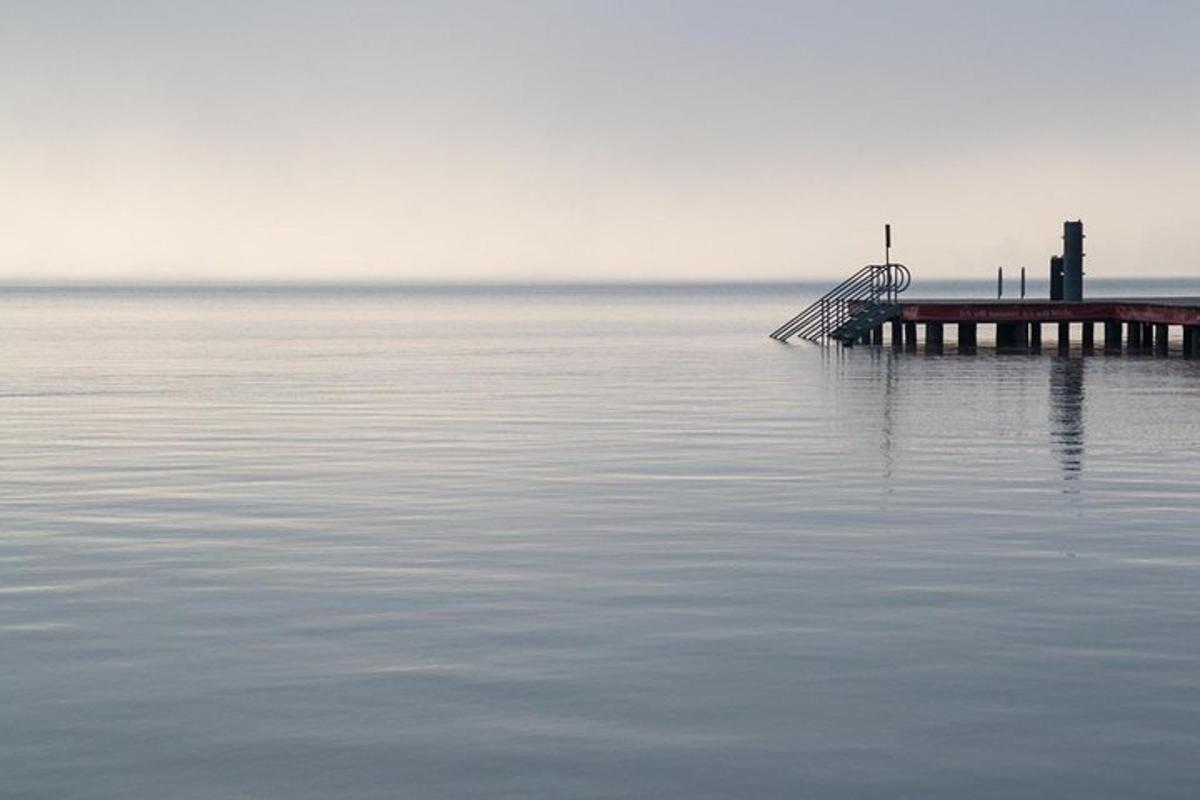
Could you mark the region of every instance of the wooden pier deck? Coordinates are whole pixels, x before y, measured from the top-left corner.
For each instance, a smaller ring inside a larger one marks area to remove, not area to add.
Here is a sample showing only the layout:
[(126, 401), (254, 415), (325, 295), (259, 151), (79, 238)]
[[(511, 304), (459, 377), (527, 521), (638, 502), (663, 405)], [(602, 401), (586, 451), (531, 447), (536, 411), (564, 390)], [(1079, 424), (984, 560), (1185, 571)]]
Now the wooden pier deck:
[(1085, 353), (1099, 348), (1106, 352), (1142, 352), (1166, 356), (1178, 349), (1185, 357), (1200, 358), (1200, 297), (1114, 297), (1072, 301), (1036, 299), (961, 299), (951, 298), (905, 299), (892, 306), (894, 313), (886, 324), (876, 325), (860, 338), (863, 344), (883, 345), (886, 337), (893, 346), (914, 349), (922, 338), (926, 351), (939, 352), (946, 342), (945, 326), (954, 325), (958, 350), (971, 351), (980, 345), (979, 326), (994, 325), (994, 346), (1000, 350), (1035, 352), (1043, 348), (1043, 325), (1049, 323), (1055, 348), (1066, 351), (1072, 347), (1073, 329), (1077, 332), (1075, 341)]
[(1054, 301), (1042, 299), (905, 299), (899, 302), (902, 321), (921, 323), (935, 322), (948, 323), (999, 323), (1092, 322), (1101, 323), (1109, 321), (1173, 325), (1200, 325), (1200, 297), (1127, 297), (1123, 298), (1090, 298), (1085, 301)]

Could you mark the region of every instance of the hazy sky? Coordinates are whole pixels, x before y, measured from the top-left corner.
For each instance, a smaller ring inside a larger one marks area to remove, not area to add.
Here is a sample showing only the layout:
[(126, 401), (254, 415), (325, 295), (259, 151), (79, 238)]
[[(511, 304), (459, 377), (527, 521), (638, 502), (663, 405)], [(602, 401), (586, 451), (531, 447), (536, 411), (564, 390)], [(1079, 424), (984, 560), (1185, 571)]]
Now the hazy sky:
[(1090, 275), (1200, 274), (1200, 2), (953, 2), (463, 1), (248, 0), (0, 2), (0, 279), (454, 279), (463, 278), (577, 280), (803, 278), (839, 275), (879, 257), (882, 221), (894, 223), (897, 255), (920, 276), (988, 277), (999, 264), (1042, 272), (1068, 217), (1086, 220)]

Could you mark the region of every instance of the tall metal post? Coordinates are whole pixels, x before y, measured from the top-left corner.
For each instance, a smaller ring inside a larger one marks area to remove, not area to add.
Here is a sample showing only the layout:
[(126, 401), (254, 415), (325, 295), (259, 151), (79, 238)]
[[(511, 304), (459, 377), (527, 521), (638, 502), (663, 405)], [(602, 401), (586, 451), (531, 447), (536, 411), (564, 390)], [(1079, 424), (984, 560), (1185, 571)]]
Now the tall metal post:
[(1081, 221), (1068, 221), (1064, 223), (1063, 282), (1063, 300), (1077, 302), (1083, 300), (1083, 260), (1084, 256), (1083, 247), (1083, 225)]
[(1003, 294), (1003, 267), (998, 267), (997, 299), (1002, 298)]
[(1063, 256), (1052, 256), (1050, 259), (1050, 299), (1053, 301), (1059, 301), (1063, 300)]
[(1023, 300), (1026, 296), (1026, 269), (1022, 266), (1020, 274), (1020, 296)]

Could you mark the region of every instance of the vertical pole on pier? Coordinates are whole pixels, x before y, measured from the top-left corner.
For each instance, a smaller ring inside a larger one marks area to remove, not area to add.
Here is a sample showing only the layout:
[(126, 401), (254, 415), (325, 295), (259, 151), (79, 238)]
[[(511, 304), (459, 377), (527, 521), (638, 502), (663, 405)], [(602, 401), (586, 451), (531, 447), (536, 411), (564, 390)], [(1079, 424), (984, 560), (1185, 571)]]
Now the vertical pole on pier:
[(1168, 354), (1169, 342), (1169, 326), (1165, 324), (1156, 324), (1154, 327), (1154, 345), (1156, 353), (1164, 356)]
[(1104, 348), (1106, 352), (1120, 353), (1122, 348), (1122, 327), (1120, 322), (1115, 320), (1106, 320), (1104, 324), (1105, 326), (1105, 339)]
[(1003, 295), (1003, 268), (998, 266), (997, 298), (997, 299), (1001, 299)]
[(1030, 349), (1036, 352), (1040, 352), (1042, 343), (1042, 324), (1039, 322), (1031, 322), (1028, 328), (1028, 338)]
[(1082, 323), (1082, 330), (1081, 345), (1083, 352), (1090, 353), (1094, 351), (1094, 323), (1091, 321), (1086, 321)]
[(1026, 268), (1022, 266), (1020, 274), (1020, 296), (1023, 300), (1026, 296)]
[(904, 338), (906, 350), (915, 351), (918, 345), (917, 322), (904, 322)]
[(894, 348), (899, 348), (903, 346), (903, 325), (900, 319), (892, 319), (890, 325), (890, 332), (891, 346)]
[(1059, 321), (1058, 326), (1057, 345), (1059, 350), (1065, 352), (1070, 350), (1070, 322), (1066, 321)]
[(1059, 301), (1063, 300), (1063, 260), (1062, 256), (1052, 256), (1050, 259), (1050, 299), (1053, 301)]
[(1084, 237), (1082, 221), (1066, 221), (1064, 225), (1063, 277), (1063, 300), (1077, 302), (1083, 300), (1083, 241)]
[(977, 346), (977, 324), (973, 322), (960, 322), (957, 326), (958, 348), (960, 352), (974, 352)]
[(890, 223), (885, 223), (885, 266), (890, 266), (891, 229)]

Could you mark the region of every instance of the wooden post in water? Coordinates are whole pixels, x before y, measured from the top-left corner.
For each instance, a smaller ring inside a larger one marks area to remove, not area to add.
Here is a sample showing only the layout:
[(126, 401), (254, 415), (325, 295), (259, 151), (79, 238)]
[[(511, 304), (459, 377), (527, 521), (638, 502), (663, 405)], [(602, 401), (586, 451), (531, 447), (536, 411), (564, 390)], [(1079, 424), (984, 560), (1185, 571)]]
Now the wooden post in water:
[(958, 348), (960, 352), (973, 352), (977, 346), (977, 324), (973, 322), (960, 322), (957, 327)]
[(925, 340), (926, 352), (938, 353), (942, 352), (944, 341), (944, 325), (940, 322), (928, 322), (926, 325), (926, 336)]
[(1058, 324), (1057, 346), (1060, 351), (1069, 351), (1070, 345), (1070, 323), (1065, 321), (1060, 321)]
[(1090, 321), (1086, 321), (1082, 323), (1081, 347), (1084, 353), (1090, 353), (1094, 351), (1094, 322)]
[(918, 328), (916, 322), (904, 322), (904, 338), (906, 350), (915, 351), (918, 345)]
[(1105, 326), (1105, 339), (1104, 348), (1106, 352), (1113, 352), (1117, 353), (1121, 352), (1122, 346), (1121, 335), (1122, 337), (1122, 327), (1120, 321), (1110, 320), (1106, 320), (1104, 324)]
[(1154, 343), (1156, 353), (1164, 356), (1168, 355), (1169, 349), (1169, 326), (1165, 324), (1155, 324)]

